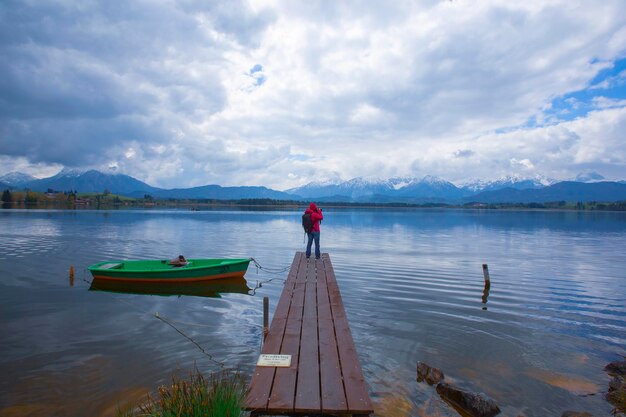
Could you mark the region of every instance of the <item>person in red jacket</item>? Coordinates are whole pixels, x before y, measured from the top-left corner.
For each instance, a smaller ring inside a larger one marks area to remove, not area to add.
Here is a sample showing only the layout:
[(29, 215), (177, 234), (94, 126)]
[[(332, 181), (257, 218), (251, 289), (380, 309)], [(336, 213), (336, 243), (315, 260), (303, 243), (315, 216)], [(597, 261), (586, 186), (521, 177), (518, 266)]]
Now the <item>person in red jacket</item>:
[(306, 257), (310, 259), (311, 251), (311, 247), (314, 240), (315, 242), (315, 255), (316, 259), (319, 259), (321, 255), (320, 248), (320, 222), (323, 218), (322, 209), (317, 207), (315, 203), (311, 201), (309, 208), (304, 213), (310, 213), (313, 226), (311, 231), (307, 232), (308, 240), (306, 250)]

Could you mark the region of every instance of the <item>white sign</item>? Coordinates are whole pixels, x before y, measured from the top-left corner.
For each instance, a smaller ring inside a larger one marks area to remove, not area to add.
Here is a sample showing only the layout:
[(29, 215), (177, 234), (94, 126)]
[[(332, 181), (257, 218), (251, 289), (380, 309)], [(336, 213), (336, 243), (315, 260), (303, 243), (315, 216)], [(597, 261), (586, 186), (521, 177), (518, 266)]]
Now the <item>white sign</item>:
[(290, 367), (291, 363), (291, 355), (271, 354), (261, 354), (258, 359), (257, 366), (268, 367)]

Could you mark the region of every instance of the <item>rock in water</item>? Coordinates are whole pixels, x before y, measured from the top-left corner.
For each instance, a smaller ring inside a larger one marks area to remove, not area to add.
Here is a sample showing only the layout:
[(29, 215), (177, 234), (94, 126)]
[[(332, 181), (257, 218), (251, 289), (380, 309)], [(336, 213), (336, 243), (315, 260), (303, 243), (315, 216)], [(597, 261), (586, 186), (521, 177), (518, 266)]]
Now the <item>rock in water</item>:
[(436, 389), (441, 398), (462, 410), (473, 417), (493, 417), (500, 413), (501, 411), (495, 401), (488, 398), (482, 393), (478, 394), (469, 392), (465, 392), (454, 386), (445, 382), (442, 382), (437, 385)]
[(622, 391), (626, 392), (626, 380), (623, 378), (616, 376), (609, 382), (609, 387), (608, 391), (610, 392), (615, 391)]
[(433, 385), (438, 383), (442, 381), (445, 377), (443, 373), (440, 369), (432, 367), (422, 362), (417, 361), (417, 381), (421, 382), (425, 380), (429, 385)]
[(626, 413), (626, 379), (621, 376), (615, 376), (609, 383), (609, 387), (608, 392), (605, 397), (607, 401), (615, 407), (614, 412), (615, 416), (619, 413)]
[(606, 365), (604, 369), (606, 372), (613, 376), (626, 376), (626, 361), (615, 361)]

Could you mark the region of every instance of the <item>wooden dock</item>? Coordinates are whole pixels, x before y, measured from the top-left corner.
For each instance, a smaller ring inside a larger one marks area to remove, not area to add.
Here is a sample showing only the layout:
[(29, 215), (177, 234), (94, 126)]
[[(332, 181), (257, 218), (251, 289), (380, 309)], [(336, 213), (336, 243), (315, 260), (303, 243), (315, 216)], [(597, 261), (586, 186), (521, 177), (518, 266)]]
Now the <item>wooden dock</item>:
[(257, 366), (251, 381), (246, 399), (246, 408), (254, 415), (265, 415), (288, 414), (293, 415), (314, 414), (331, 415), (340, 414), (369, 415), (373, 410), (349, 326), (343, 303), (329, 255), (323, 252), (321, 259), (306, 258), (303, 252), (297, 252), (294, 259), (262, 349), (262, 354), (274, 354), (291, 355), (291, 367), (265, 367)]

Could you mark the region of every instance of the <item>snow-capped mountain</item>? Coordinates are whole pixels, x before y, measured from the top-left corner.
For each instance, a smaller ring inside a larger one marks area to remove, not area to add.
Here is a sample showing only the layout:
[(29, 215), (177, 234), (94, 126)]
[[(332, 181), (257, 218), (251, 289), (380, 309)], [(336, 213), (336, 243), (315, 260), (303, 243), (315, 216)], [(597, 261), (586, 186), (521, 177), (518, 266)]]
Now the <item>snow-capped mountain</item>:
[(419, 179), (412, 177), (393, 177), (395, 178), (390, 178), (388, 181), (390, 185), (391, 185), (393, 189), (398, 190), (416, 183), (420, 181)]
[(28, 174), (23, 173), (19, 172), (10, 172), (0, 177), (0, 182), (10, 185), (10, 186), (19, 187), (26, 183), (31, 181), (36, 180), (36, 178)]
[(321, 182), (313, 182), (300, 187), (287, 190), (286, 192), (290, 194), (306, 198), (318, 198), (338, 196), (343, 196), (355, 199), (363, 196), (367, 196), (386, 192), (394, 186), (385, 181), (375, 178), (367, 179), (363, 177), (357, 177), (347, 181), (319, 183)]
[(370, 196), (378, 194), (385, 194), (391, 190), (392, 186), (388, 181), (375, 178), (368, 179), (364, 177), (357, 177), (336, 186), (337, 194), (342, 195), (346, 195), (354, 199), (366, 196)]
[(427, 176), (421, 179), (410, 177), (397, 177), (386, 179), (358, 177), (338, 184), (322, 185), (315, 183), (311, 183), (304, 186), (288, 190), (288, 193), (305, 198), (321, 198), (341, 196), (348, 197), (355, 201), (371, 201), (378, 198), (418, 198), (453, 199), (463, 196), (463, 192), (452, 183), (434, 176)]
[(303, 196), (312, 195), (322, 195), (326, 196), (328, 191), (333, 187), (338, 185), (342, 183), (343, 181), (339, 179), (334, 180), (314, 181), (309, 183), (302, 186), (289, 189), (285, 190), (286, 193), (293, 195), (299, 195)]
[(403, 197), (424, 198), (445, 200), (446, 199), (456, 199), (462, 197), (465, 193), (460, 189), (450, 182), (435, 176), (428, 175), (420, 180), (416, 180), (397, 190), (397, 195)]
[(511, 188), (520, 190), (527, 189), (538, 189), (555, 183), (557, 181), (539, 175), (531, 178), (526, 178), (519, 176), (507, 176), (494, 180), (473, 180), (461, 185), (461, 188), (471, 193), (475, 193), (487, 191), (493, 191), (505, 188)]

